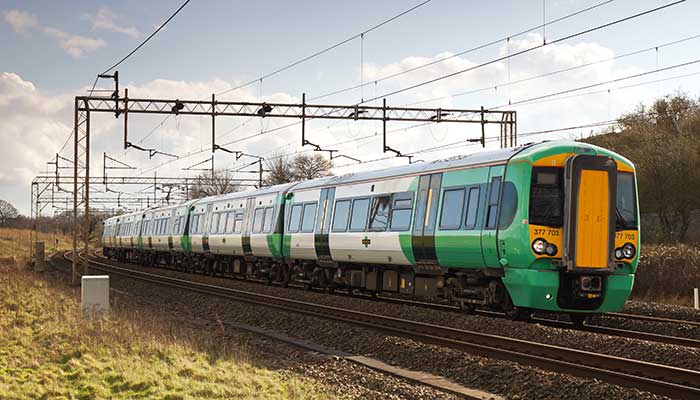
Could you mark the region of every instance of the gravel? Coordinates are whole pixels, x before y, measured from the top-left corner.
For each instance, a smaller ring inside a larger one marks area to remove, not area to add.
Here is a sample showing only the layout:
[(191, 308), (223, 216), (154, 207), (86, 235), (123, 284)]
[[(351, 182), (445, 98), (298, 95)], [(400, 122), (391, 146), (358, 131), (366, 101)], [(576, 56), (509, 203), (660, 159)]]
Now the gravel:
[[(322, 293), (283, 288), (239, 280), (212, 277), (161, 269), (147, 268), (130, 265), (130, 267), (151, 272), (229, 287), (333, 306), (375, 313), (468, 330), (516, 338), (572, 348), (696, 370), (700, 370), (700, 349), (611, 336), (562, 328), (555, 328), (532, 323), (528, 323), (481, 315), (469, 315), (432, 309), (424, 307), (374, 301), (358, 297), (340, 296), (332, 296)], [(680, 336), (700, 339), (700, 329), (691, 327), (680, 327), (667, 324), (655, 328), (648, 322), (624, 320), (616, 322), (606, 317), (604, 325), (670, 335), (675, 333)]]
[[(131, 294), (126, 300), (132, 299), (134, 294), (147, 297), (148, 301), (167, 304), (170, 311), (174, 310), (185, 319), (207, 315), (210, 319), (231, 320), (278, 331), (319, 344), (352, 353), (366, 355), (401, 367), (423, 371), (447, 377), (466, 386), (520, 399), (551, 398), (586, 398), (655, 399), (660, 397), (633, 389), (606, 384), (595, 380), (585, 379), (500, 360), (485, 358), (454, 350), (381, 334), (354, 326), (311, 317), (285, 313), (268, 308), (208, 297), (165, 287), (154, 286), (127, 278), (114, 276), (112, 285)], [(608, 337), (556, 329), (479, 316), (469, 316), (401, 305), (373, 302), (368, 300), (292, 290), (243, 282), (191, 275), (185, 275), (189, 279), (220, 284), (274, 294), (285, 294), (289, 297), (316, 300), (322, 303), (412, 318), (457, 327), (508, 332), (548, 341), (568, 339), (569, 346), (584, 340), (595, 340), (595, 347), (612, 340)], [(352, 387), (365, 381), (348, 380), (343, 381)], [(397, 388), (402, 397), (414, 395)], [(182, 276), (174, 271), (167, 271), (167, 275)], [(590, 337), (576, 337), (571, 333), (590, 335)], [(299, 368), (307, 368), (300, 363)]]

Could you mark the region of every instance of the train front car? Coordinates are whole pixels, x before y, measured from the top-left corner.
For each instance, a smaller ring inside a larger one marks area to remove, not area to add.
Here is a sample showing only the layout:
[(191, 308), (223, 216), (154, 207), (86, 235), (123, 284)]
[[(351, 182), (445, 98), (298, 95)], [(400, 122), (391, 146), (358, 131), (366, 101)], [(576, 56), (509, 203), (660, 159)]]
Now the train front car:
[[(544, 310), (569, 313), (573, 321), (579, 323), (589, 314), (617, 311), (622, 308), (632, 289), (639, 253), (639, 221), (634, 167), (629, 160), (608, 150), (583, 143), (548, 142), (524, 148), (510, 159), (505, 168), (505, 181), (516, 185), (522, 197), (510, 224), (504, 220), (512, 217), (501, 212), (499, 227), (496, 236), (500, 264), (505, 268), (502, 280), (510, 295), (510, 311), (515, 317), (525, 315), (531, 310)], [(502, 210), (509, 209), (504, 202)]]

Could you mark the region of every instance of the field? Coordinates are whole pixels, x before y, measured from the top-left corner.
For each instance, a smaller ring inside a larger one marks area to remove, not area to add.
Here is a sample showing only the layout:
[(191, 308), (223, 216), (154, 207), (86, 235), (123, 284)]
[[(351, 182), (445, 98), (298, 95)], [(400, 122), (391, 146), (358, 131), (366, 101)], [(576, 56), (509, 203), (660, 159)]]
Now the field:
[[(75, 289), (45, 280), (39, 275), (26, 271), (21, 262), (15, 263), (7, 256), (28, 254), (28, 232), (2, 229), (0, 233), (1, 252), (0, 271), (0, 399), (46, 398), (109, 399), (146, 398), (175, 399), (195, 398), (316, 399), (330, 398), (324, 389), (305, 379), (285, 373), (261, 368), (247, 358), (245, 348), (222, 348), (214, 338), (198, 338), (194, 335), (188, 335), (165, 321), (143, 316), (117, 313), (108, 318), (91, 322), (81, 318)], [(59, 238), (59, 247), (66, 246), (65, 238)], [(18, 238), (20, 243), (13, 243), (9, 238)]]
[(636, 300), (651, 301), (688, 306), (692, 306), (693, 287), (700, 287), (700, 248), (681, 244), (674, 245), (643, 245), (641, 249), (640, 263), (636, 275), (632, 298)]

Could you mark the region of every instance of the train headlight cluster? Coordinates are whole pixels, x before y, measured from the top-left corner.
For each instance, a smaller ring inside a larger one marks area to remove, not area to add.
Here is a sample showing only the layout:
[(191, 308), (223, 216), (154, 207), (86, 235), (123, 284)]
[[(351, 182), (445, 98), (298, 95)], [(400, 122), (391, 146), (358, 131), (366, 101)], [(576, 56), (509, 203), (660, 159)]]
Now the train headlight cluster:
[(558, 250), (554, 244), (548, 242), (542, 238), (536, 238), (532, 243), (532, 249), (536, 254), (540, 255), (555, 256)]
[(615, 258), (618, 259), (633, 259), (636, 254), (636, 250), (635, 246), (631, 243), (626, 243), (621, 247), (615, 249)]

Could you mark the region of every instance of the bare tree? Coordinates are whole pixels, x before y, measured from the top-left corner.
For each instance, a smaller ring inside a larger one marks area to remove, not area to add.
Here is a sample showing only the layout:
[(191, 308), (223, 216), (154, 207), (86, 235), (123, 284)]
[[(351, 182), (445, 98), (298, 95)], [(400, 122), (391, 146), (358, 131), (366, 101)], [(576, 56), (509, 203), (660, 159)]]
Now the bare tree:
[(321, 154), (314, 154), (312, 155), (299, 155), (294, 159), (293, 170), (295, 178), (300, 181), (314, 179), (331, 175), (332, 162), (323, 157)]
[(271, 157), (266, 164), (268, 172), (265, 182), (267, 186), (298, 181), (303, 181), (332, 175), (331, 171), (332, 163), (320, 154), (308, 155), (300, 154), (293, 158), (290, 158), (284, 155), (275, 155)]
[(268, 172), (264, 181), (264, 184), (268, 186), (292, 182), (296, 180), (294, 175), (293, 166), (293, 161), (285, 155), (281, 154), (275, 154), (268, 159), (265, 164)]
[(5, 224), (6, 220), (17, 218), (19, 214), (18, 210), (10, 203), (4, 200), (0, 200), (0, 226)]
[(220, 169), (222, 170), (214, 170), (214, 172), (203, 172), (195, 178), (195, 182), (190, 189), (189, 197), (193, 199), (241, 191), (241, 186), (237, 183), (230, 170)]

